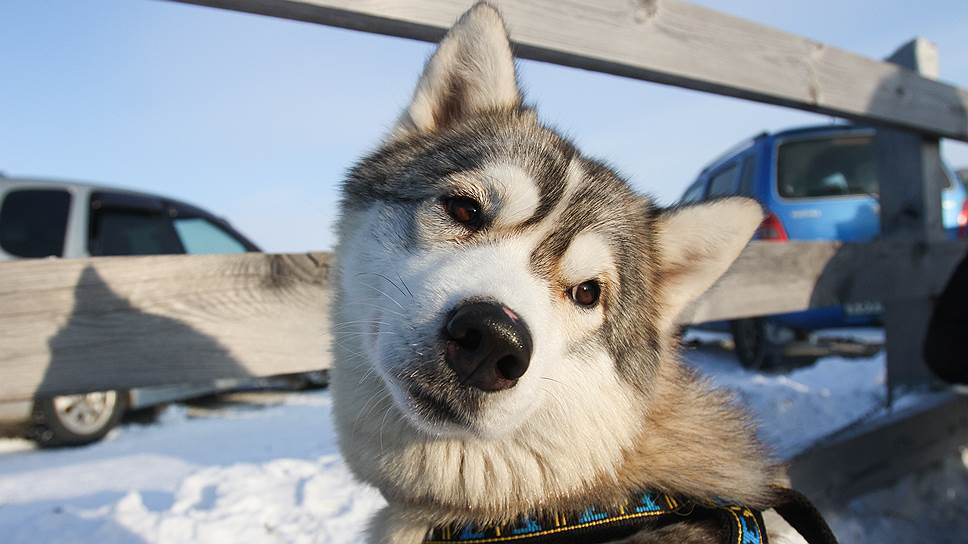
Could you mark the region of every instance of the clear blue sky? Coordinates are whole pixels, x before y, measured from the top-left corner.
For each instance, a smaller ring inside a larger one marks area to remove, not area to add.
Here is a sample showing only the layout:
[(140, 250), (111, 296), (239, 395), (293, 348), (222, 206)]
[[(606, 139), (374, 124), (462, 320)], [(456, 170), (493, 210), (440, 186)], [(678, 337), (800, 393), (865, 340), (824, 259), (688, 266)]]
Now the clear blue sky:
[[(354, 159), (375, 144), (406, 102), (430, 44), (155, 0), (5, 0), (0, 5), (0, 170), (10, 175), (29, 175), (94, 181), (164, 193), (196, 203), (225, 216), (268, 251), (296, 251), (330, 248), (337, 182)], [(670, 203), (704, 164), (737, 141), (760, 131), (829, 120), (821, 116), (533, 62), (522, 62), (521, 75), (531, 101), (536, 102), (544, 118), (574, 137), (587, 152), (606, 159), (641, 188)], [(702, 4), (868, 56), (882, 57), (917, 34), (934, 41), (940, 47), (942, 78), (968, 88), (968, 0), (938, 0), (915, 3), (905, 0), (702, 0)], [(945, 153), (951, 164), (968, 166), (968, 144), (945, 143)]]

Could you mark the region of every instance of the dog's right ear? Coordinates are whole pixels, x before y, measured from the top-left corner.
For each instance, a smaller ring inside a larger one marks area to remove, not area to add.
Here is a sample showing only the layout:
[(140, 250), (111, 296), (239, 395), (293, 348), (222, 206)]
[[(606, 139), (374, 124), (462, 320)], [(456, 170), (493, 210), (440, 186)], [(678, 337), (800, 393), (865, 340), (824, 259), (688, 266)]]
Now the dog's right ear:
[(762, 221), (764, 215), (762, 207), (754, 200), (742, 197), (729, 197), (699, 204), (665, 210), (659, 216), (657, 224), (660, 265), (659, 275), (662, 279), (662, 301), (666, 314), (663, 318), (662, 327), (668, 327), (689, 302), (695, 299), (710, 287), (729, 267), (747, 244)]
[(479, 2), (461, 16), (443, 39), (425, 67), (410, 104), (398, 121), (393, 131), (393, 136), (438, 130), (485, 111), (520, 107), (521, 101), (510, 44), (503, 20), (496, 8), (485, 2)]

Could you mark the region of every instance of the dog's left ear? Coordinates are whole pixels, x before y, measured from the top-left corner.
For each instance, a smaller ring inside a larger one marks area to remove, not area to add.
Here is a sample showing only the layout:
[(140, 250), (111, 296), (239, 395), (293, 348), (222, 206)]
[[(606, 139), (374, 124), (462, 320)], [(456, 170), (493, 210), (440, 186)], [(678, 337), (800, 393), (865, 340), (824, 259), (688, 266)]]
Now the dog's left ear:
[(657, 227), (660, 258), (660, 270), (666, 325), (670, 325), (687, 304), (707, 290), (729, 267), (747, 244), (764, 217), (762, 208), (755, 200), (739, 197), (730, 197), (701, 204), (664, 210), (660, 214)]
[(496, 8), (485, 2), (479, 2), (461, 16), (457, 23), (451, 28), (427, 63), (415, 90), (411, 103), (399, 119), (392, 134), (399, 135), (416, 132), (428, 132), (441, 129), (484, 111), (520, 107), (521, 101), (510, 44), (503, 20)]

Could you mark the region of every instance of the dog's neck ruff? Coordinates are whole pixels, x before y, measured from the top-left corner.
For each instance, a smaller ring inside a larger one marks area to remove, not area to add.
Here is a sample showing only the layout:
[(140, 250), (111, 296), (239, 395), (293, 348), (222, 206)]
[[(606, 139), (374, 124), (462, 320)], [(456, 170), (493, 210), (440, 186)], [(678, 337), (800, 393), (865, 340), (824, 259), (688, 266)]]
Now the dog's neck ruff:
[(717, 528), (723, 544), (768, 544), (765, 527), (761, 513), (739, 505), (702, 503), (678, 500), (669, 495), (647, 492), (636, 494), (624, 505), (614, 509), (599, 509), (591, 506), (579, 512), (563, 513), (555, 511), (521, 517), (518, 523), (501, 526), (482, 527), (472, 524), (455, 524), (436, 527), (429, 531), (424, 544), (470, 544), (501, 543), (532, 544), (544, 543), (569, 544), (590, 544), (612, 542), (646, 530), (656, 530), (673, 525), (700, 522), (710, 523)]

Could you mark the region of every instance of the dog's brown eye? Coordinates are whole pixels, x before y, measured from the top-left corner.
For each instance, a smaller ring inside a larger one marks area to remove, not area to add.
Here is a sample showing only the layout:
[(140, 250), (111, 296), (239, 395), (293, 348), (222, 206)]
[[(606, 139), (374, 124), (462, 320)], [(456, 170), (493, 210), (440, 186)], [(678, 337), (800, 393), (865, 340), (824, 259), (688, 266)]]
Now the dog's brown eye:
[(600, 285), (596, 280), (588, 280), (573, 287), (570, 292), (570, 296), (576, 304), (587, 307), (591, 307), (597, 304), (599, 300), (601, 290)]
[(449, 216), (459, 223), (467, 226), (474, 227), (479, 226), (481, 216), (480, 205), (475, 200), (465, 197), (450, 197), (444, 200), (444, 206)]

